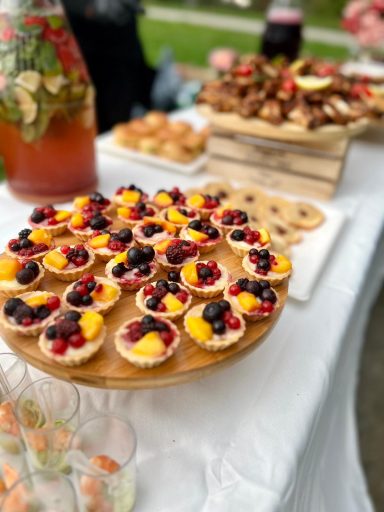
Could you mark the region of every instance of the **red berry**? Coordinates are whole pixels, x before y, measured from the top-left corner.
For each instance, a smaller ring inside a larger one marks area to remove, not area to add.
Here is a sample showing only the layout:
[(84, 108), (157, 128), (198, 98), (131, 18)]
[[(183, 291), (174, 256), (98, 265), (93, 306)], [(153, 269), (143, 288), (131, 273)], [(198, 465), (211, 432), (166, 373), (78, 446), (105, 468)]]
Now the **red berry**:
[(164, 303), (160, 302), (159, 302), (157, 306), (157, 311), (160, 312), (164, 312), (166, 311), (166, 307)]
[(44, 214), (46, 218), (50, 218), (54, 216), (56, 212), (55, 211), (53, 208), (50, 208), (46, 207), (45, 209), (44, 207), (43, 214)]
[(44, 243), (39, 243), (35, 245), (34, 245), (32, 250), (34, 254), (38, 254), (38, 253), (46, 251), (49, 249), (48, 246)]
[(230, 329), (235, 329), (233, 330), (239, 329), (241, 324), (239, 318), (234, 316), (233, 316), (228, 320), (227, 324)]
[(184, 304), (187, 302), (189, 295), (187, 292), (182, 290), (176, 294), (176, 298), (181, 302)]
[(130, 329), (137, 330), (141, 330), (141, 323), (138, 321), (133, 322), (130, 326)]
[(236, 296), (242, 291), (240, 286), (236, 284), (234, 284), (230, 286), (229, 291), (230, 295)]
[(209, 262), (208, 260), (207, 267), (212, 270), (213, 270), (217, 268), (218, 266), (216, 261), (210, 260)]
[(231, 319), (233, 315), (231, 311), (225, 311), (223, 315), (223, 321), (226, 323), (228, 323), (229, 319)]
[(150, 296), (152, 295), (154, 290), (154, 286), (150, 284), (147, 284), (144, 288), (143, 292), (145, 297)]
[(251, 263), (256, 264), (258, 262), (259, 258), (257, 255), (253, 255), (249, 256), (249, 259)]
[(84, 296), (89, 294), (89, 291), (86, 285), (87, 284), (82, 284), (76, 288), (76, 291), (80, 293), (81, 296)]
[(220, 278), (222, 274), (221, 275), (221, 270), (218, 268), (213, 270), (213, 276), (215, 280), (216, 280)]
[(261, 305), (261, 309), (263, 313), (270, 313), (273, 311), (274, 307), (273, 303), (267, 300), (264, 300)]
[(98, 283), (100, 284), (97, 284), (95, 288), (95, 292), (99, 293), (101, 292), (103, 288), (103, 284), (102, 283)]
[(78, 251), (84, 250), (84, 245), (80, 244), (76, 244), (75, 246), (75, 250)]
[(211, 286), (215, 284), (215, 279), (212, 277), (208, 277), (206, 280), (206, 284), (207, 286)]
[(154, 216), (155, 214), (155, 212), (152, 207), (148, 207), (147, 210), (147, 215), (150, 216)]
[(60, 306), (60, 298), (57, 296), (56, 295), (49, 297), (47, 300), (47, 307), (52, 311), (58, 309)]
[(95, 280), (94, 275), (90, 273), (86, 273), (82, 276), (81, 281), (82, 283), (86, 284)]
[(65, 255), (70, 251), (70, 246), (66, 245), (65, 245), (60, 248), (61, 253)]
[(117, 252), (123, 252), (125, 248), (125, 244), (120, 241), (116, 240), (114, 240), (109, 242), (108, 247), (111, 250)]
[(166, 346), (169, 346), (172, 342), (174, 338), (172, 333), (168, 331), (161, 331), (160, 334), (160, 336)]
[(85, 265), (87, 261), (86, 260), (85, 258), (81, 257), (76, 257), (71, 261), (73, 262), (75, 266), (79, 267)]
[(240, 218), (242, 217), (235, 217), (234, 220), (234, 224), (236, 225), (240, 225), (244, 224), (244, 221)]
[(80, 348), (87, 342), (81, 333), (75, 333), (68, 338), (68, 344), (75, 348)]
[(134, 220), (140, 220), (141, 217), (139, 212), (135, 210), (132, 210), (130, 216), (131, 219)]
[(25, 317), (24, 319), (23, 317), (22, 324), (25, 328), (26, 327), (30, 326), (33, 322), (32, 318), (30, 317)]
[(197, 261), (196, 266), (197, 271), (198, 271), (205, 267), (205, 264), (200, 262), (198, 262)]
[(254, 235), (248, 234), (250, 235), (246, 235), (245, 240), (245, 242), (251, 245), (253, 245), (253, 244), (255, 240), (253, 236)]
[(249, 226), (245, 226), (243, 229), (243, 231), (246, 235), (248, 234), (252, 234), (253, 232)]
[(196, 214), (195, 213), (194, 211), (188, 211), (187, 215), (189, 219), (190, 218), (194, 218)]
[(68, 343), (64, 339), (60, 338), (58, 338), (54, 340), (52, 344), (52, 352), (57, 355), (63, 355), (66, 351), (68, 347)]
[(49, 217), (48, 224), (48, 225), (52, 226), (58, 224), (57, 220), (53, 217), (51, 217), (50, 219)]

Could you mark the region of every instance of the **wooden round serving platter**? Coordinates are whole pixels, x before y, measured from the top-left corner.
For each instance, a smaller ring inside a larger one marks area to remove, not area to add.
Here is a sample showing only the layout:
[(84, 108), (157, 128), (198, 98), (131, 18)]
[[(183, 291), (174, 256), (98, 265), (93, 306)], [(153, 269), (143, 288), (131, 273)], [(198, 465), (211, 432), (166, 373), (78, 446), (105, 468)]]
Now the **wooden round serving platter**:
[(316, 129), (310, 130), (293, 123), (287, 122), (277, 126), (257, 118), (246, 119), (235, 113), (216, 112), (208, 105), (200, 104), (197, 108), (198, 112), (203, 116), (208, 119), (213, 128), (239, 133), (245, 135), (290, 142), (305, 143), (325, 143), (340, 139), (350, 138), (358, 135), (366, 130), (369, 124), (368, 119), (364, 119), (345, 125), (328, 125)]
[[(181, 342), (175, 354), (159, 367), (148, 369), (137, 368), (129, 363), (118, 354), (113, 343), (114, 334), (120, 325), (127, 320), (141, 314), (135, 304), (135, 292), (123, 292), (120, 301), (105, 318), (107, 329), (107, 335), (104, 345), (90, 361), (78, 367), (68, 367), (62, 366), (45, 357), (38, 348), (37, 339), (19, 336), (9, 332), (0, 326), (0, 333), (11, 349), (33, 366), (55, 377), (84, 385), (108, 389), (137, 389), (154, 388), (175, 385), (201, 378), (230, 365), (244, 357), (257, 347), (267, 336), (277, 321), (287, 299), (288, 283), (283, 283), (277, 290), (281, 307), (272, 317), (256, 322), (247, 323), (247, 329), (243, 338), (233, 346), (221, 352), (209, 352), (198, 347), (185, 332), (183, 326), (183, 318), (175, 322), (181, 333)], [(241, 258), (234, 255), (225, 241), (211, 253), (205, 255), (200, 259), (215, 259), (226, 266), (230, 271), (234, 279), (245, 275), (241, 265)], [(69, 283), (58, 281), (47, 272), (39, 288), (61, 295)], [(72, 235), (55, 236), (56, 245), (79, 243)], [(104, 276), (105, 263), (97, 262), (92, 271), (95, 275)], [(154, 280), (166, 277), (165, 272), (159, 271)], [(191, 307), (204, 301), (194, 297)], [(117, 220), (111, 228), (120, 228), (121, 223)], [(6, 300), (0, 297), (0, 308)], [(220, 296), (212, 300), (220, 300)]]

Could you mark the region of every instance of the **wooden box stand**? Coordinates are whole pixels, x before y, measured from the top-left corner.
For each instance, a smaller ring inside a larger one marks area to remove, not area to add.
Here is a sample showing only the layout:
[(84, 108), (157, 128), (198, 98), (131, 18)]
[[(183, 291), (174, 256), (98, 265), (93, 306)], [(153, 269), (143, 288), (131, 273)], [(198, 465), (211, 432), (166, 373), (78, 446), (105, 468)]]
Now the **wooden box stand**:
[(215, 128), (208, 142), (208, 151), (209, 159), (207, 165), (207, 172), (230, 179), (253, 181), (258, 185), (306, 196), (310, 196), (321, 199), (328, 199), (333, 195), (340, 180), (349, 143), (349, 139), (337, 139), (331, 142), (327, 141), (322, 141), (318, 143), (281, 141), (239, 134), (235, 134), (230, 131)]

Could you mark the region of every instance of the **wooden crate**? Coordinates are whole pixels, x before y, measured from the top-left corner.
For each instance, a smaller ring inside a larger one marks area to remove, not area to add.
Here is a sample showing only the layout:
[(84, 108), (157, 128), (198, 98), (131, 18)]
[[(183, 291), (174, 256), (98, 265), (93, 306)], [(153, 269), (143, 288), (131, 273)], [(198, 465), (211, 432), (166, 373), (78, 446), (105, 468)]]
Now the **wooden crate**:
[(222, 176), (227, 179), (234, 178), (241, 180), (252, 181), (260, 185), (301, 195), (310, 196), (322, 199), (328, 199), (333, 195), (340, 180), (349, 143), (349, 139), (339, 139), (335, 142), (307, 143), (297, 143), (259, 138), (238, 134), (228, 131), (215, 129), (208, 143), (208, 150), (209, 158), (206, 171), (213, 174)]

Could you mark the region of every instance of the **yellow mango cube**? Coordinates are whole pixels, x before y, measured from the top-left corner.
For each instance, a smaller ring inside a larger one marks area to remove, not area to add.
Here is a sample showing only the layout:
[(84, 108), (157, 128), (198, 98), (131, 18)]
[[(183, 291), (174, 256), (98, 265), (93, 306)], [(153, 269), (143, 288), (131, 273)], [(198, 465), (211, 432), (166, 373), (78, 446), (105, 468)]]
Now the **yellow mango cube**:
[(80, 228), (84, 226), (84, 218), (80, 213), (76, 213), (72, 216), (71, 221), (71, 226), (76, 229), (76, 228)]
[(162, 300), (166, 307), (169, 312), (174, 312), (179, 310), (183, 308), (184, 304), (173, 294), (169, 292), (169, 293), (166, 294)]
[(131, 209), (126, 207), (118, 207), (117, 210), (117, 215), (126, 219), (129, 219), (131, 214)]
[(283, 255), (279, 254), (277, 254), (276, 256), (275, 254), (275, 259), (271, 264), (271, 271), (278, 273), (285, 273), (291, 270), (292, 268), (292, 264), (290, 260)]
[(187, 323), (187, 327), (192, 337), (201, 342), (205, 342), (213, 338), (213, 332), (212, 325), (201, 317), (188, 317), (186, 323)]
[(189, 235), (194, 241), (199, 242), (203, 242), (208, 240), (209, 238), (210, 237), (206, 234), (190, 228), (188, 228), (188, 233)]
[(89, 204), (90, 204), (90, 200), (89, 196), (79, 196), (74, 199), (74, 206), (75, 208), (80, 210)]
[(141, 193), (139, 191), (131, 190), (124, 190), (122, 194), (122, 198), (124, 202), (129, 203), (133, 203), (135, 204), (139, 202), (141, 197)]
[(25, 300), (25, 303), (29, 305), (31, 307), (37, 307), (42, 305), (46, 305), (47, 301), (47, 300), (51, 295), (51, 294), (47, 292), (43, 292), (39, 294), (31, 297)]
[(63, 222), (67, 220), (72, 216), (71, 212), (63, 210), (61, 210), (57, 212), (54, 217), (57, 222)]
[(117, 297), (118, 293), (118, 291), (116, 287), (110, 285), (104, 284), (102, 284), (102, 289), (98, 291), (97, 292), (95, 288), (91, 293), (92, 298), (96, 301), (107, 302), (109, 302), (113, 300)]
[(164, 240), (154, 245), (154, 250), (160, 254), (165, 254), (167, 249), (171, 242), (170, 240)]
[(61, 252), (55, 250), (50, 252), (44, 257), (44, 263), (55, 268), (59, 270), (63, 270), (64, 269), (68, 266), (69, 262), (67, 259)]
[(195, 194), (189, 198), (187, 202), (188, 206), (190, 206), (196, 208), (200, 208), (204, 207), (205, 201), (205, 199), (203, 195), (201, 194)]
[(18, 260), (14, 259), (4, 259), (0, 260), (0, 280), (6, 281), (10, 281), (14, 279), (18, 271), (19, 271), (23, 268), (21, 264)]
[(103, 234), (105, 235), (100, 235), (93, 238), (88, 241), (88, 245), (94, 249), (104, 248), (107, 247), (110, 240), (111, 236), (110, 234)]
[(194, 286), (198, 283), (198, 274), (196, 266), (194, 262), (190, 262), (183, 266), (181, 272), (188, 283)]
[(262, 244), (265, 244), (270, 242), (271, 240), (270, 234), (268, 230), (264, 228), (257, 229), (260, 234), (259, 242)]
[(249, 312), (253, 311), (260, 308), (261, 303), (254, 294), (250, 293), (246, 291), (241, 291), (237, 296), (237, 298), (241, 307), (245, 310)]
[(143, 220), (144, 224), (148, 225), (149, 224), (156, 224), (161, 225), (163, 224), (163, 220), (159, 218), (152, 216), (144, 216)]
[(96, 312), (92, 311), (86, 311), (79, 320), (79, 324), (81, 328), (81, 332), (84, 337), (87, 341), (91, 341), (95, 339), (99, 335), (104, 324), (103, 316)]
[(130, 351), (135, 354), (139, 356), (148, 357), (158, 357), (162, 355), (165, 351), (166, 347), (158, 332), (154, 331), (148, 333), (139, 340)]
[(189, 222), (189, 218), (181, 213), (175, 208), (169, 208), (167, 213), (167, 217), (169, 221), (174, 223), (177, 224), (188, 224)]
[(155, 203), (160, 206), (165, 208), (173, 204), (173, 200), (171, 196), (168, 193), (164, 192), (159, 192), (155, 197)]
[(43, 229), (35, 229), (37, 230), (32, 230), (32, 231), (28, 237), (29, 240), (35, 244), (43, 243), (47, 245), (49, 247), (52, 241), (52, 237), (48, 232)]
[(117, 264), (122, 263), (126, 263), (127, 261), (127, 252), (125, 252), (118, 254), (114, 259), (115, 263)]

